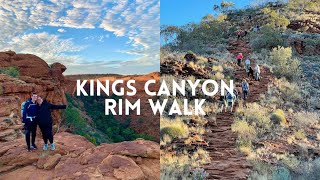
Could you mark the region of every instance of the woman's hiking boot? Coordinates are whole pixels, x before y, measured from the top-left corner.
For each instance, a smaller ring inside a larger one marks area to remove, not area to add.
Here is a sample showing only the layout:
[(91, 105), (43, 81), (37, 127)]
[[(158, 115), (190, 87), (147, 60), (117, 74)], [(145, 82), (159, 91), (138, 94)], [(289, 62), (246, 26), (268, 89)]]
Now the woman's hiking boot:
[(48, 144), (44, 144), (43, 149), (45, 151), (49, 150), (48, 149)]
[(55, 145), (53, 144), (51, 144), (51, 150), (54, 151), (55, 149)]

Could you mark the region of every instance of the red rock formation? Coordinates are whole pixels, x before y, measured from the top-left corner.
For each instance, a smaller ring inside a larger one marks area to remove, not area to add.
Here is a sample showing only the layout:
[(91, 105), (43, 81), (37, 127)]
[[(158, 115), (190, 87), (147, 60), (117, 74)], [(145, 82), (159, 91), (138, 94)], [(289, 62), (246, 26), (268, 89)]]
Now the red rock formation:
[[(66, 67), (59, 63), (54, 63), (50, 68), (45, 61), (35, 55), (27, 54), (17, 54), (11, 50), (7, 52), (0, 52), (0, 68), (14, 67), (18, 68), (20, 76), (15, 78), (0, 73), (0, 111), (4, 114), (0, 114), (0, 118), (9, 119), (14, 122), (13, 126), (17, 125), (21, 126), (21, 122), (13, 117), (21, 116), (20, 104), (24, 101), (29, 98), (32, 92), (36, 92), (40, 95), (44, 97), (50, 102), (61, 105), (65, 97), (64, 90), (64, 77), (62, 74), (66, 69)], [(61, 111), (54, 111), (52, 113), (54, 125), (58, 124), (61, 119)], [(10, 133), (0, 133), (0, 141), (4, 141), (9, 138), (10, 134), (14, 134), (11, 128)], [(3, 126), (0, 125), (0, 129), (4, 129), (6, 127), (10, 130), (9, 126), (5, 126), (2, 120), (0, 122)], [(17, 128), (14, 132), (18, 132), (13, 137), (20, 137), (20, 133)], [(10, 102), (6, 101), (10, 98)]]
[[(49, 151), (37, 150), (31, 153), (26, 151), (24, 140), (21, 139), (11, 142), (2, 143), (0, 149), (0, 179), (32, 179), (36, 180), (41, 179), (102, 179), (144, 180), (155, 180), (160, 179), (159, 146), (157, 143), (139, 139), (135, 141), (112, 144), (103, 144), (96, 147), (85, 139), (84, 137), (67, 133), (59, 133), (55, 135), (56, 147), (58, 148), (54, 151)], [(36, 143), (40, 144), (40, 140)]]

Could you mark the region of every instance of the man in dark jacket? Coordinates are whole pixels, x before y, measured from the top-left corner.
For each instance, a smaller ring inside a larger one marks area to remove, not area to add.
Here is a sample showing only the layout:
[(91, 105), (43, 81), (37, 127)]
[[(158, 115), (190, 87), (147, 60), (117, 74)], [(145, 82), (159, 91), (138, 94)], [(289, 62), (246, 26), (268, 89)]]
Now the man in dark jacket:
[(51, 110), (58, 109), (66, 109), (66, 105), (55, 105), (50, 103), (38, 96), (37, 102), (39, 107), (37, 116), (38, 120), (38, 123), (41, 130), (44, 142), (44, 145), (43, 150), (48, 150), (48, 139), (49, 141), (51, 146), (51, 150), (55, 150), (55, 146), (53, 141), (52, 126), (52, 121)]
[[(36, 147), (35, 142), (37, 127), (37, 118), (36, 118), (38, 111), (38, 107), (36, 103), (37, 99), (37, 95), (36, 93), (32, 93), (31, 98), (28, 99), (24, 104), (22, 114), (22, 122), (24, 123), (25, 137), (27, 145), (27, 148), (29, 152), (33, 149), (37, 149), (37, 145)], [(30, 135), (32, 134), (32, 142), (30, 147)]]

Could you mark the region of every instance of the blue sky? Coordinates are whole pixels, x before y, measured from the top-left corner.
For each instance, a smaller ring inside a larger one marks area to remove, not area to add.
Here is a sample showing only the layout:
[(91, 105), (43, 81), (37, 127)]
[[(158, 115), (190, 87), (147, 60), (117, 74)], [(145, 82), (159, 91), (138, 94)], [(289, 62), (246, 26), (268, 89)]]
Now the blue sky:
[(159, 71), (159, 45), (160, 9), (160, 4), (159, 0), (70, 0), (66, 1), (58, 0), (31, 0), (27, 1), (13, 0), (4, 0), (0, 5), (0, 51), (12, 50), (18, 53), (30, 53), (39, 56), (50, 64), (54, 62), (59, 62), (63, 64), (68, 68), (65, 74), (103, 74), (107, 73), (128, 74), (143, 74), (156, 71)]
[[(201, 18), (208, 14), (214, 14), (213, 9), (213, 5), (216, 4), (220, 4), (222, 0), (161, 0), (160, 13), (161, 11), (161, 25), (176, 25), (180, 26), (186, 24), (190, 22), (194, 22), (196, 23), (201, 21)], [(250, 5), (255, 2), (251, 0), (226, 0), (227, 2), (231, 1), (235, 3), (235, 8), (242, 8)]]

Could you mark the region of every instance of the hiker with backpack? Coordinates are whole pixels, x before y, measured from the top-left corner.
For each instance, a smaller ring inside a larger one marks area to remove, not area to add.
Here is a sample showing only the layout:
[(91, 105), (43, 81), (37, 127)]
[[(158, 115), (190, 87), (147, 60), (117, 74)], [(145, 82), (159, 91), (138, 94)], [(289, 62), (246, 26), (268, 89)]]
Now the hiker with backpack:
[(227, 109), (230, 109), (230, 112), (234, 111), (233, 110), (233, 108), (235, 100), (235, 95), (230, 93), (229, 91), (226, 96), (227, 104)]
[(256, 81), (260, 81), (260, 68), (258, 64), (257, 64), (255, 68), (255, 79)]
[[(27, 146), (27, 150), (30, 152), (33, 150), (37, 149), (37, 146), (35, 145), (35, 141), (37, 129), (37, 119), (38, 107), (36, 102), (37, 100), (37, 95), (36, 93), (32, 93), (30, 98), (21, 104), (22, 123), (24, 123), (24, 128), (25, 138)], [(31, 145), (30, 142), (30, 134), (31, 136)]]
[(221, 95), (219, 99), (220, 112), (222, 113), (224, 109), (224, 112), (226, 112), (227, 103), (226, 100), (226, 96)]
[(50, 143), (50, 148), (51, 150), (55, 150), (54, 139), (53, 140), (52, 127), (52, 119), (51, 110), (60, 109), (66, 109), (66, 105), (55, 105), (50, 103), (45, 100), (43, 100), (39, 95), (37, 99), (38, 107), (38, 114), (37, 119), (38, 117), (38, 122), (40, 129), (41, 130), (44, 143), (43, 150), (48, 150), (48, 140)]
[(248, 82), (244, 79), (243, 78), (242, 87), (243, 97), (245, 101), (247, 99), (249, 90), (249, 86)]
[(249, 58), (247, 58), (245, 62), (245, 69), (248, 74), (249, 70), (249, 69), (251, 62)]
[(239, 53), (236, 57), (238, 65), (239, 66), (241, 66), (241, 62), (243, 58), (243, 54), (241, 53)]

